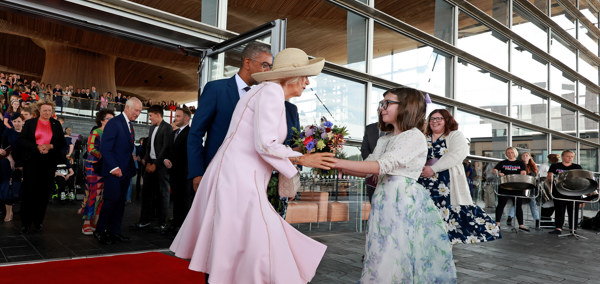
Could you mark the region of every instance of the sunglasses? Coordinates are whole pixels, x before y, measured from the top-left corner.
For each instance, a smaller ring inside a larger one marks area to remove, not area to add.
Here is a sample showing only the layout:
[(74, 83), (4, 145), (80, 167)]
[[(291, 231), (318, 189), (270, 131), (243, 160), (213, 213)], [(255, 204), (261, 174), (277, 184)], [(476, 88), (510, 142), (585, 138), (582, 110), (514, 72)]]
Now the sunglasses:
[(388, 110), (387, 109), (389, 105), (390, 104), (398, 104), (401, 102), (397, 101), (387, 100), (383, 100), (379, 102), (378, 107), (384, 110)]

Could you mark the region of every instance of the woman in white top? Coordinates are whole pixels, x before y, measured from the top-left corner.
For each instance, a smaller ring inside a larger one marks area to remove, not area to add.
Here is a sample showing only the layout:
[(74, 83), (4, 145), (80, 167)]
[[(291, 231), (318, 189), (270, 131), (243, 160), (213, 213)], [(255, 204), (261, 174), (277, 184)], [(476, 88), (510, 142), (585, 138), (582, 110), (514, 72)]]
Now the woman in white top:
[(466, 138), (458, 129), (458, 124), (446, 109), (436, 109), (430, 113), (425, 133), (428, 147), (428, 160), (424, 167), (418, 182), (429, 190), (431, 197), (438, 208), (443, 218), (452, 244), (463, 243), (475, 243), (495, 240), (501, 238), (498, 226), (484, 210), (473, 203), (470, 193), (462, 161), (467, 157), (469, 150)]
[(380, 138), (374, 151), (365, 161), (336, 160), (335, 167), (344, 173), (357, 176), (378, 175), (378, 183), (372, 198), (361, 283), (456, 283), (456, 272), (449, 240), (442, 220), (426, 189), (417, 182), (426, 159), (427, 147), (424, 135), (420, 130), (424, 125), (426, 105), (424, 97), (420, 91), (409, 88), (395, 88), (387, 91), (379, 106), (379, 128), (389, 134)]

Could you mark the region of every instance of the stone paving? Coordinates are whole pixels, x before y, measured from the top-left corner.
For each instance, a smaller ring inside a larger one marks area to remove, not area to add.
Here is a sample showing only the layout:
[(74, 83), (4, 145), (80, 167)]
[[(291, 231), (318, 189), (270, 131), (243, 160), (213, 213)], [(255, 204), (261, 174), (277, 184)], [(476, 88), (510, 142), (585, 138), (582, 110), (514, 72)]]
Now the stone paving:
[[(503, 225), (503, 239), (487, 243), (454, 246), (453, 251), (458, 273), (458, 283), (600, 283), (600, 268), (597, 263), (600, 252), (600, 235), (593, 231), (579, 230), (580, 234), (589, 239), (562, 238), (548, 234), (549, 230), (513, 233), (509, 227)], [(112, 245), (100, 245), (91, 237), (80, 234), (81, 217), (75, 214), (78, 202), (63, 204), (50, 204), (43, 232), (24, 235), (19, 234), (18, 218), (11, 223), (0, 223), (0, 265), (28, 262), (123, 253), (138, 251), (162, 251), (166, 253), (171, 241), (169, 237), (154, 232), (138, 231), (126, 228), (123, 232), (131, 237), (131, 242)], [(306, 224), (301, 224), (299, 230), (329, 247), (312, 282), (325, 284), (344, 283), (357, 283), (360, 277), (364, 250), (365, 235), (355, 231), (356, 224), (333, 223), (331, 232), (327, 223), (321, 223), (317, 227), (314, 223), (310, 232)], [(135, 223), (139, 212), (139, 207), (132, 205), (126, 207), (126, 215), (124, 226)], [(585, 216), (595, 215), (595, 211), (586, 211)], [(531, 226), (532, 220), (526, 220)]]

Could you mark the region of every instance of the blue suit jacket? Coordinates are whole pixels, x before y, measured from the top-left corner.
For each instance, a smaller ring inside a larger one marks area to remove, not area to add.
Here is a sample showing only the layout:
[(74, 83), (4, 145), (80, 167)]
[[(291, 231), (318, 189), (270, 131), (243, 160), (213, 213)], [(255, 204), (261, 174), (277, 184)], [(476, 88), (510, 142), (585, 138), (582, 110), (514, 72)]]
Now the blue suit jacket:
[(131, 136), (128, 125), (123, 114), (121, 114), (108, 121), (103, 132), (100, 151), (103, 159), (103, 176), (106, 177), (110, 176), (110, 170), (119, 167), (123, 174), (123, 179), (129, 179), (136, 174), (135, 164), (132, 155), (134, 145), (131, 140)]
[[(220, 147), (227, 133), (233, 112), (239, 99), (235, 76), (231, 78), (212, 81), (206, 84), (198, 102), (198, 106), (193, 119), (190, 131), (188, 135), (188, 168), (189, 172), (188, 177), (192, 178), (203, 175), (208, 165)], [(203, 145), (203, 139), (206, 133), (206, 138)]]
[(292, 129), (292, 127), (296, 128), (299, 132), (300, 131), (300, 127), (298, 110), (297, 106), (292, 103), (285, 101), (286, 118), (287, 126), (288, 130), (286, 138), (283, 145), (287, 145), (293, 148), (294, 146), (291, 140), (294, 138), (295, 133)]

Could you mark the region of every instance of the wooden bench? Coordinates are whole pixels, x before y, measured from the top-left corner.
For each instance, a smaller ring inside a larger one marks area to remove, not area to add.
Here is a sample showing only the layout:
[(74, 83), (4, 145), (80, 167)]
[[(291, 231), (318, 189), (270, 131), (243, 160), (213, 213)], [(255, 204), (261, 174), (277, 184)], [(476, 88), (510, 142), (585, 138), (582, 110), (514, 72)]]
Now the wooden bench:
[(327, 220), (329, 223), (329, 230), (331, 230), (331, 223), (334, 222), (342, 222), (349, 221), (349, 204), (345, 202), (339, 202), (335, 201), (337, 202), (329, 202), (328, 205), (327, 216)]
[(290, 224), (309, 223), (309, 230), (313, 229), (312, 228), (312, 223), (318, 221), (318, 205), (314, 202), (291, 201), (288, 205), (286, 216), (285, 220)]

